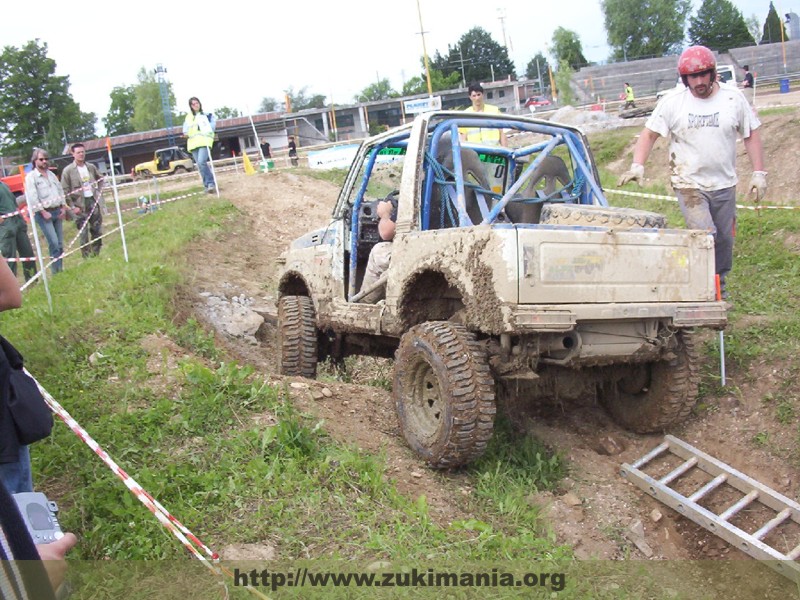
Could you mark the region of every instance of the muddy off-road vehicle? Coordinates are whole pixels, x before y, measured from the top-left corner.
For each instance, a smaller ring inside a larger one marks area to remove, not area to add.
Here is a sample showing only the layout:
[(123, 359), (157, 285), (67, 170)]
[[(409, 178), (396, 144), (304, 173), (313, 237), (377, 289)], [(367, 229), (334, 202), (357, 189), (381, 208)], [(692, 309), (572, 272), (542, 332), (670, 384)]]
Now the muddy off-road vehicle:
[[(498, 397), (510, 405), (543, 399), (569, 400), (591, 395), (604, 405), (616, 421), (635, 432), (654, 432), (687, 418), (696, 400), (699, 377), (698, 355), (692, 332), (697, 327), (723, 328), (726, 323), (725, 305), (715, 300), (713, 239), (704, 231), (668, 229), (662, 214), (607, 206), (587, 141), (579, 129), (530, 118), (458, 112), (433, 112), (419, 115), (413, 123), (365, 140), (353, 162), (328, 226), (297, 238), (280, 260), (278, 323), (281, 372), (313, 378), (320, 359), (340, 360), (350, 354), (394, 357), (393, 395), (401, 429), (411, 448), (431, 466), (445, 468), (469, 463), (483, 452), (492, 433)], [(360, 289), (370, 251), (379, 241), (377, 203), (397, 191), (396, 231), (389, 268), (370, 289)], [(510, 147), (461, 142), (459, 129), (506, 129)], [(378, 289), (386, 296), (373, 304), (362, 300)]]

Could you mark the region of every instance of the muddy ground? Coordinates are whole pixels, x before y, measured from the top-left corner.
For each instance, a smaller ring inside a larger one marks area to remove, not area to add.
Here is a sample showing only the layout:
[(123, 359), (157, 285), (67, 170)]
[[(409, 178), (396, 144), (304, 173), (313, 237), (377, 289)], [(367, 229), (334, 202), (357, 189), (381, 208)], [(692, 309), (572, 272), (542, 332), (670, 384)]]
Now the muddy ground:
[[(617, 427), (593, 399), (558, 407), (532, 407), (520, 418), (525, 430), (565, 456), (571, 472), (555, 493), (532, 494), (531, 501), (542, 504), (551, 515), (550, 524), (559, 540), (573, 546), (578, 557), (616, 558), (691, 559), (746, 558), (743, 554), (626, 482), (619, 474), (620, 464), (634, 461), (663, 440), (663, 435), (637, 436)], [(247, 176), (236, 172), (220, 176), (222, 195), (241, 211), (238, 229), (203, 242), (187, 254), (194, 275), (185, 296), (186, 308), (207, 320), (209, 295), (244, 298), (267, 310), (275, 304), (276, 259), (292, 239), (310, 229), (327, 223), (339, 190), (336, 186), (302, 175), (299, 170), (283, 169), (274, 172)], [(384, 451), (388, 464), (387, 473), (407, 496), (426, 495), (434, 519), (444, 524), (467, 516), (470, 481), (466, 474), (431, 472), (412, 454), (399, 434), (390, 393), (376, 386), (292, 379), (290, 389), (297, 403), (324, 419), (326, 429), (337, 439), (373, 451)], [(759, 364), (748, 372), (728, 371), (731, 393), (669, 432), (795, 500), (798, 496), (800, 472), (789, 458), (797, 441), (776, 430), (775, 416), (767, 413), (761, 399), (791, 377), (792, 364)], [(772, 201), (791, 204), (796, 174), (791, 167), (779, 167), (780, 156), (796, 156), (800, 142), (786, 131), (786, 116), (764, 118)], [(219, 335), (219, 341), (237, 361), (251, 364), (274, 380), (279, 380), (272, 327), (264, 325), (256, 342)], [(363, 373), (356, 373), (355, 381), (381, 376), (391, 378), (391, 361), (366, 362)], [(755, 434), (766, 431), (774, 433), (770, 447), (757, 447), (752, 440)], [(664, 144), (651, 159), (653, 177), (660, 171), (655, 165), (667, 163)], [(643, 525), (636, 534), (629, 531), (637, 520)]]

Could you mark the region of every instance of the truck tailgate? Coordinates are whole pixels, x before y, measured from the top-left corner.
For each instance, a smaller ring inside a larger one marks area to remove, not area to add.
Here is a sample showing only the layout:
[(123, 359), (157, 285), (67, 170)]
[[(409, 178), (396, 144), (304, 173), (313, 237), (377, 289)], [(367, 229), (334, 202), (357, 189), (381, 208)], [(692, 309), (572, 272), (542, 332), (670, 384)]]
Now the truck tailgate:
[(636, 229), (624, 230), (563, 226), (517, 228), (519, 249), (519, 304), (625, 303), (632, 302), (686, 302), (713, 301), (715, 297), (713, 238), (704, 231), (665, 229)]

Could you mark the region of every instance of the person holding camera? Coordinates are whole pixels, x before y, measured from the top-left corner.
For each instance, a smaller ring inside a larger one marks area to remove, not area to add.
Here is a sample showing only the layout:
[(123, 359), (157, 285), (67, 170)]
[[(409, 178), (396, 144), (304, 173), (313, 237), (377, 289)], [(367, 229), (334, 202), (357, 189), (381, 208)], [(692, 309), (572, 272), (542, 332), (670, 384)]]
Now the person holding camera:
[(64, 584), (67, 566), (65, 560), (66, 553), (77, 544), (77, 537), (72, 533), (65, 533), (59, 540), (46, 544), (35, 544), (14, 499), (0, 481), (0, 561), (13, 567), (0, 569), (0, 596), (5, 600), (22, 600), (26, 599), (49, 600), (56, 598), (56, 591)]

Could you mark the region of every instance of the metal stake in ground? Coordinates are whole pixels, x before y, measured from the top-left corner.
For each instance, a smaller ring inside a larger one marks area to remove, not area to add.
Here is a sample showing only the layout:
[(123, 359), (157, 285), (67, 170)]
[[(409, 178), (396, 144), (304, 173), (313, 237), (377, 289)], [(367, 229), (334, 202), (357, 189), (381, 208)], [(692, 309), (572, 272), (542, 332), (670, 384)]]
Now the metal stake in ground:
[(110, 137), (106, 137), (106, 141), (109, 163), (111, 166), (111, 175), (112, 187), (116, 208), (122, 243), (125, 262), (129, 262), (125, 235), (116, 182), (114, 167), (113, 157), (111, 148)]
[(43, 281), (50, 311), (52, 313), (53, 310), (51, 294), (50, 293), (46, 269), (43, 258), (41, 245), (35, 221), (33, 208), (30, 202), (27, 202), (27, 208), (29, 213), (30, 223), (32, 227), (33, 237), (36, 248), (36, 253), (40, 267), (39, 274)]

